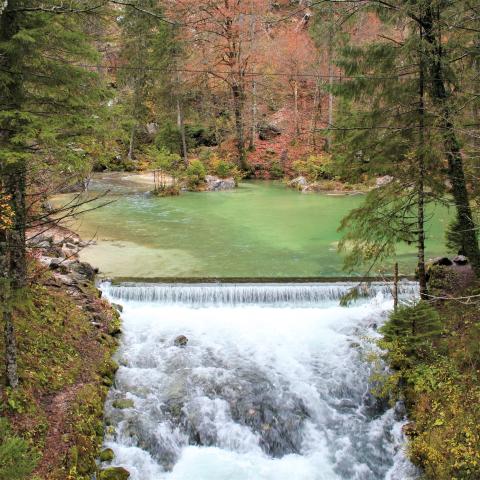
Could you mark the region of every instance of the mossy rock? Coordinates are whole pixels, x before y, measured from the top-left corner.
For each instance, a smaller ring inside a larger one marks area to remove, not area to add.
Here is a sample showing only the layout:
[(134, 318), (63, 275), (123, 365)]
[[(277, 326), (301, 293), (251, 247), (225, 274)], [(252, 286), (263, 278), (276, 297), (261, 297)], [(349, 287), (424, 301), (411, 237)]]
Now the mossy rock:
[(120, 409), (124, 409), (133, 408), (134, 406), (134, 401), (129, 399), (121, 399), (119, 400), (115, 400), (112, 405), (113, 405), (114, 408)]
[(126, 469), (122, 467), (111, 467), (100, 471), (99, 480), (126, 480), (130, 477), (130, 473)]
[(112, 449), (108, 448), (106, 449), (105, 449), (101, 452), (99, 457), (100, 461), (104, 462), (108, 462), (112, 461), (114, 457), (114, 453)]

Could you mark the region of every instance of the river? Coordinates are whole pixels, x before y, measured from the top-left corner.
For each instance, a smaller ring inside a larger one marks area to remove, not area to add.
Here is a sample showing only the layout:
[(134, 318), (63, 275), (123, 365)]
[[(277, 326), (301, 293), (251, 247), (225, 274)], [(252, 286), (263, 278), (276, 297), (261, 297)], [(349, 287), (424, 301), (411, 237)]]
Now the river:
[[(336, 251), (341, 234), (337, 231), (341, 218), (363, 201), (363, 195), (302, 194), (287, 188), (279, 182), (244, 182), (235, 191), (202, 193), (185, 193), (178, 197), (158, 198), (150, 196), (147, 191), (151, 186), (143, 175), (141, 185), (129, 182), (130, 176), (96, 176), (90, 186), (90, 194), (94, 195), (107, 189), (112, 191), (106, 198), (111, 204), (83, 215), (72, 226), (86, 239), (95, 239), (97, 243), (82, 252), (82, 259), (96, 265), (105, 277), (134, 277), (138, 278), (177, 277), (257, 277), (281, 278), (286, 277), (328, 277), (345, 275), (342, 266), (343, 259)], [(429, 212), (436, 215), (427, 226), (427, 256), (433, 257), (445, 253), (443, 232), (449, 217), (443, 206)], [(402, 274), (414, 273), (415, 247), (402, 245), (397, 249)], [(360, 268), (356, 273), (361, 275), (365, 272)], [(385, 273), (392, 273), (388, 265)]]
[[(404, 420), (370, 394), (372, 366), (367, 357), (375, 350), (376, 327), (382, 323), (392, 305), (390, 295), (381, 287), (374, 288), (371, 296), (348, 308), (338, 307), (338, 300), (349, 284), (262, 285), (136, 285), (114, 286), (105, 283), (102, 288), (107, 298), (123, 305), (123, 340), (118, 356), (120, 367), (106, 405), (107, 434), (106, 445), (115, 451), (114, 465), (124, 466), (131, 474), (131, 480), (405, 480), (415, 479), (415, 470), (404, 456), (401, 429)], [(129, 399), (133, 403), (126, 409), (114, 408), (114, 401)], [(180, 334), (189, 338), (186, 347), (175, 346), (175, 340)], [(406, 296), (414, 295), (415, 285), (407, 284), (402, 288)]]

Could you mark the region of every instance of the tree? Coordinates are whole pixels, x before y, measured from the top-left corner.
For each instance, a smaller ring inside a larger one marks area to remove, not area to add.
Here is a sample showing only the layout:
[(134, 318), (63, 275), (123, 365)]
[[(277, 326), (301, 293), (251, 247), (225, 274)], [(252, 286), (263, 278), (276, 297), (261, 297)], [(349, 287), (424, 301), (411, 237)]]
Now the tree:
[(389, 175), (392, 181), (370, 192), (363, 206), (350, 213), (343, 221), (341, 228), (348, 230), (341, 244), (342, 248), (349, 249), (350, 254), (347, 258), (347, 266), (352, 267), (360, 263), (375, 263), (393, 253), (397, 242), (416, 243), (418, 255), (417, 269), (422, 297), (427, 295), (425, 264), (425, 205), (443, 192), (442, 180), (439, 176), (440, 154), (434, 147), (438, 139), (433, 130), (434, 116), (425, 94), (425, 47), (421, 32), (418, 28), (406, 38), (397, 37), (378, 40), (363, 46), (344, 48), (338, 64), (349, 78), (334, 88), (342, 103), (335, 125), (334, 155), (345, 178), (361, 178), (365, 173), (371, 176)]
[(202, 0), (193, 2), (192, 0), (182, 0), (175, 3), (175, 9), (180, 12), (184, 21), (191, 28), (183, 29), (184, 40), (199, 52), (198, 59), (202, 60), (198, 64), (198, 69), (207, 70), (210, 76), (228, 87), (230, 95), (233, 114), (238, 165), (243, 169), (247, 168), (245, 127), (246, 121), (247, 80), (251, 72), (253, 53), (252, 45), (255, 38), (251, 31), (252, 25), (251, 18), (253, 10), (259, 16), (268, 7), (267, 2), (263, 0)]
[[(36, 2), (20, 0), (10, 0), (0, 16), (0, 150), (0, 191), (10, 220), (0, 228), (0, 259), (1, 299), (5, 332), (6, 383), (14, 388), (18, 382), (16, 367), (16, 346), (12, 312), (14, 303), (21, 294), (27, 279), (25, 235), (30, 220), (30, 207), (35, 201), (34, 189), (43, 169), (55, 170), (59, 176), (68, 176), (85, 163), (83, 146), (87, 145), (99, 117), (94, 115), (94, 104), (100, 114), (99, 104), (104, 98), (97, 75), (75, 64), (95, 60), (96, 55), (80, 26), (76, 14), (66, 15), (53, 9), (55, 2)], [(86, 2), (70, 2), (71, 9), (85, 10)]]

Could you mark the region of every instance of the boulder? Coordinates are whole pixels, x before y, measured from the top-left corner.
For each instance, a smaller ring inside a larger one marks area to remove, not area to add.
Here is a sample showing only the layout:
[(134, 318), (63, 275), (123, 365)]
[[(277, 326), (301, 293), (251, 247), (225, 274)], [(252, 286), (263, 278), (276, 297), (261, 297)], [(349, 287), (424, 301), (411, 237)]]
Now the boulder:
[(467, 265), (468, 263), (468, 258), (462, 255), (457, 255), (457, 256), (453, 258), (453, 263), (455, 263), (457, 265)]
[(119, 304), (115, 303), (111, 303), (111, 306), (115, 309), (120, 313), (124, 312), (123, 311), (123, 306)]
[(178, 347), (184, 347), (186, 346), (188, 342), (188, 338), (186, 336), (182, 335), (178, 336), (177, 336), (174, 341), (174, 345)]
[(277, 126), (269, 123), (263, 123), (259, 125), (258, 126), (259, 139), (262, 140), (271, 140), (278, 136), (282, 133), (281, 129)]
[(99, 480), (129, 480), (130, 474), (125, 468), (121, 467), (110, 467), (100, 471), (99, 476)]
[(98, 269), (91, 266), (89, 263), (85, 262), (74, 262), (71, 266), (72, 270), (81, 275), (92, 281), (95, 279), (95, 275), (98, 273)]
[(389, 175), (384, 175), (386, 176), (378, 177), (376, 180), (376, 187), (379, 188), (387, 185), (393, 181), (394, 179), (395, 178)]
[(101, 452), (99, 457), (100, 461), (104, 462), (108, 462), (112, 461), (114, 457), (114, 453), (112, 449), (108, 448), (106, 449), (105, 449)]
[(295, 178), (288, 183), (289, 186), (293, 188), (302, 189), (308, 185), (308, 182), (304, 176), (300, 176)]
[(447, 257), (435, 257), (430, 263), (431, 266), (435, 265), (446, 266), (450, 266), (453, 264), (451, 260)]
[(206, 175), (205, 180), (208, 191), (221, 191), (234, 189), (236, 186), (235, 181), (232, 177), (224, 179), (210, 175)]

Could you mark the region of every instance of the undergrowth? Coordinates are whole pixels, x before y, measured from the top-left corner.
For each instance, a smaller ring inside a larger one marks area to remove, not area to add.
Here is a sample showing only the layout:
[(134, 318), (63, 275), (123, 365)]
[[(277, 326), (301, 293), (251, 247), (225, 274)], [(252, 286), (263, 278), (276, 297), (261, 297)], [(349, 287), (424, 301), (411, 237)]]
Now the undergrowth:
[[(423, 478), (431, 480), (478, 480), (480, 476), (480, 318), (477, 304), (453, 301), (431, 303), (421, 302), (411, 306), (403, 307), (393, 314), (382, 329), (384, 336), (379, 345), (386, 351), (386, 358), (393, 372), (384, 385), (384, 392), (392, 398), (404, 397), (411, 422), (404, 430), (409, 439), (408, 452), (411, 460), (423, 470)], [(463, 296), (479, 294), (479, 287), (465, 292)]]
[[(0, 426), (0, 435), (2, 442), (0, 449), (0, 478), (11, 479), (60, 480), (86, 480), (91, 478), (96, 469), (95, 461), (101, 444), (103, 432), (103, 402), (115, 370), (111, 357), (117, 342), (108, 332), (118, 329), (118, 316), (98, 296), (92, 285), (84, 285), (83, 300), (86, 304), (98, 304), (105, 324), (100, 327), (92, 325), (90, 314), (62, 288), (43, 286), (40, 282), (25, 289), (21, 300), (16, 304), (14, 318), (17, 339), (20, 385), (16, 390), (4, 389), (0, 404), (2, 419)], [(0, 339), (0, 349), (4, 349)]]

